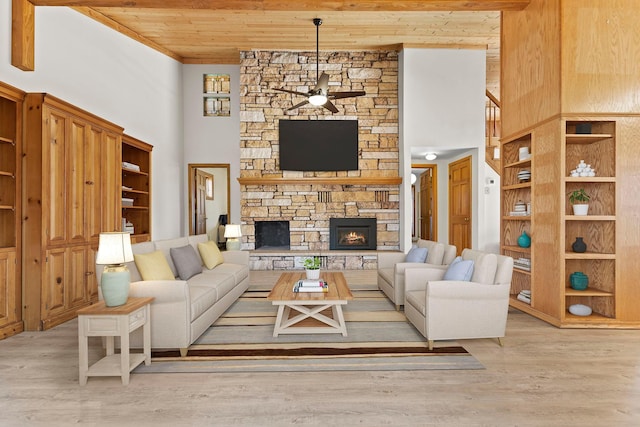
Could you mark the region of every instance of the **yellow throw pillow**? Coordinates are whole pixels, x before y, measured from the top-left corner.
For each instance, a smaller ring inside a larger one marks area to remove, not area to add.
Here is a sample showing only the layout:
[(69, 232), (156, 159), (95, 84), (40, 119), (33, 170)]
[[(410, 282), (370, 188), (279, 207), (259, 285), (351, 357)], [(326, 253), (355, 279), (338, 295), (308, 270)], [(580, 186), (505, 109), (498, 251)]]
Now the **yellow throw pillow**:
[(216, 242), (212, 241), (209, 241), (205, 243), (198, 243), (198, 249), (201, 257), (207, 269), (212, 269), (216, 266), (223, 263), (224, 261), (223, 255), (217, 246)]
[(143, 254), (134, 254), (134, 260), (137, 268), (143, 280), (176, 280), (167, 261), (162, 251), (159, 250), (154, 252)]

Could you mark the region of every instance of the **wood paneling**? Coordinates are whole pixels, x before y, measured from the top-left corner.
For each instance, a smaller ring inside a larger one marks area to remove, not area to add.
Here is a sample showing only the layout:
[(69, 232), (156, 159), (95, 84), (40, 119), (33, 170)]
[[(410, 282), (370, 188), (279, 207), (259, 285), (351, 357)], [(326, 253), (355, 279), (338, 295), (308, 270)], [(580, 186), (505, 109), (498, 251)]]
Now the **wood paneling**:
[(500, 97), (501, 103), (502, 137), (507, 138), (518, 132), (531, 127), (547, 118), (560, 113), (560, 25), (559, 0), (550, 0), (542, 2), (535, 0), (525, 11), (511, 12), (504, 12), (501, 22), (501, 79), (502, 83)]
[(11, 44), (12, 48), (11, 55), (11, 64), (20, 69), (26, 71), (33, 71), (35, 67), (35, 8), (32, 2), (28, 0), (12, 0), (12, 21)]

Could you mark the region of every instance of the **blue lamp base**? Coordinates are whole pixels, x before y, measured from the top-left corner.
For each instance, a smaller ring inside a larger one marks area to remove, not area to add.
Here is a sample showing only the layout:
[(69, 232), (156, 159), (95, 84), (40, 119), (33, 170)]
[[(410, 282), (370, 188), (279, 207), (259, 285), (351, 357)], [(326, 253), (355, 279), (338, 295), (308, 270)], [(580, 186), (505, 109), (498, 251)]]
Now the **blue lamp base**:
[(100, 284), (103, 297), (106, 306), (111, 307), (123, 305), (127, 302), (130, 284), (130, 273), (126, 266), (106, 266), (101, 277), (101, 282)]

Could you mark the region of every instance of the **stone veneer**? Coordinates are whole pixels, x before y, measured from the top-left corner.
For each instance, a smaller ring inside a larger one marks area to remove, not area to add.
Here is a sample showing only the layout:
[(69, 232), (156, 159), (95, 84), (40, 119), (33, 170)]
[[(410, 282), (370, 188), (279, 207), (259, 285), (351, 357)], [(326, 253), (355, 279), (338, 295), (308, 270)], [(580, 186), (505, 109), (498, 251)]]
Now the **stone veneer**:
[[(240, 88), (240, 178), (301, 178), (302, 182), (291, 184), (241, 185), (241, 202), (242, 248), (249, 250), (255, 249), (254, 221), (269, 220), (290, 220), (291, 251), (329, 253), (329, 217), (377, 217), (377, 244), (379, 250), (397, 250), (399, 246), (399, 185), (376, 185), (348, 184), (348, 178), (374, 178), (397, 177), (399, 172), (398, 123), (398, 57), (396, 51), (354, 52), (320, 52), (320, 71), (330, 75), (330, 91), (365, 90), (366, 96), (333, 101), (340, 112), (333, 114), (326, 109), (306, 106), (289, 112), (285, 110), (304, 99), (298, 96), (279, 92), (272, 89), (281, 87), (306, 93), (317, 82), (315, 52), (284, 52), (246, 51), (241, 53)], [(278, 119), (304, 119), (357, 119), (359, 123), (359, 170), (339, 172), (297, 172), (278, 170)], [(304, 177), (338, 177), (347, 179), (345, 184), (335, 185), (305, 184)], [(361, 258), (360, 268), (373, 268), (366, 256)], [(279, 268), (272, 263), (259, 262), (262, 269)], [(290, 268), (290, 262), (285, 262), (283, 268)], [(257, 250), (251, 257), (260, 255)]]

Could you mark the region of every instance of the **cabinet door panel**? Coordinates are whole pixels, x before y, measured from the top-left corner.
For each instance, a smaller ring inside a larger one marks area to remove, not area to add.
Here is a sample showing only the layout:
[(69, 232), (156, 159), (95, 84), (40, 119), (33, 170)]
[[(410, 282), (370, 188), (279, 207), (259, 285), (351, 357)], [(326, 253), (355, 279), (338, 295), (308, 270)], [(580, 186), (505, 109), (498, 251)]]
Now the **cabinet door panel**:
[(43, 144), (43, 206), (45, 231), (45, 239), (48, 244), (64, 243), (67, 236), (66, 228), (67, 224), (66, 217), (66, 196), (65, 161), (67, 120), (63, 114), (56, 111), (45, 108), (44, 117), (44, 130), (45, 134)]
[(88, 248), (87, 247), (86, 268), (85, 266), (86, 276), (86, 284), (87, 294), (89, 301), (98, 301), (98, 291), (97, 276), (95, 270), (95, 262), (97, 251), (97, 246), (93, 246)]
[(121, 168), (122, 148), (121, 135), (109, 132), (106, 132), (102, 147), (102, 153), (101, 158), (104, 172), (102, 175), (102, 196), (101, 200), (102, 226), (102, 231), (121, 231), (121, 197), (122, 193), (121, 189), (122, 183)]
[(42, 319), (46, 319), (64, 311), (65, 309), (65, 289), (66, 283), (69, 279), (66, 274), (68, 258), (64, 248), (53, 249), (46, 252), (45, 262), (46, 266), (45, 275), (42, 288), (42, 304), (41, 308), (42, 314)]
[(68, 202), (68, 212), (69, 242), (85, 242), (85, 219), (84, 215), (85, 205), (85, 145), (89, 126), (85, 123), (72, 118), (68, 150), (68, 193), (69, 197)]
[(17, 320), (17, 316), (15, 304), (15, 275), (16, 271), (15, 269), (16, 263), (15, 252), (12, 251), (8, 252), (0, 252), (0, 327), (14, 322)]
[(69, 270), (68, 279), (66, 282), (65, 291), (67, 299), (67, 308), (71, 308), (82, 305), (88, 300), (86, 283), (87, 283), (87, 246), (80, 246), (78, 247), (72, 247), (68, 249), (69, 253)]
[(98, 239), (101, 228), (101, 186), (102, 174), (101, 147), (103, 143), (104, 132), (99, 128), (91, 127), (86, 141), (85, 156), (85, 219), (87, 229), (86, 234), (89, 239)]

